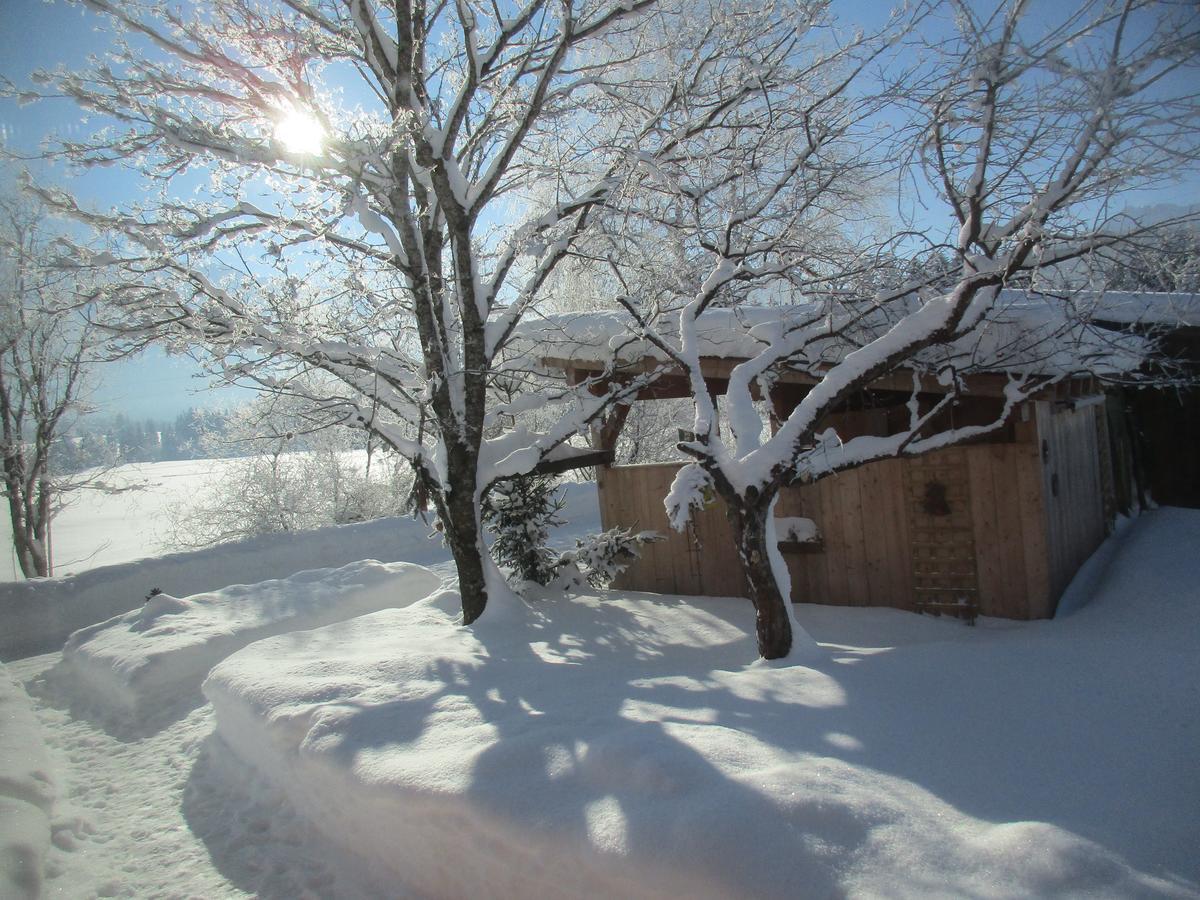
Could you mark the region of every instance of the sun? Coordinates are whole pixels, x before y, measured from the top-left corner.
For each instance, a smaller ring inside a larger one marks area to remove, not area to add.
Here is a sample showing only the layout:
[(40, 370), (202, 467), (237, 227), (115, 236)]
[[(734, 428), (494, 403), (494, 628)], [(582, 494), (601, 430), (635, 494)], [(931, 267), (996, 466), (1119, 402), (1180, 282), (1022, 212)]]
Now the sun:
[(325, 132), (319, 121), (313, 116), (298, 110), (290, 110), (275, 124), (274, 135), (289, 153), (317, 156), (322, 152), (325, 136)]

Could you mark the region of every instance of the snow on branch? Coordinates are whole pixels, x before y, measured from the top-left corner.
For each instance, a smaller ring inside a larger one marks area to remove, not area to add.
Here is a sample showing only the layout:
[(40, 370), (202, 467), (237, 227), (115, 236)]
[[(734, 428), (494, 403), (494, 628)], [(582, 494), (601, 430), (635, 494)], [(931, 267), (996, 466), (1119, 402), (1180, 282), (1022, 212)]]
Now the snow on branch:
[(713, 495), (713, 480), (707, 471), (696, 463), (689, 463), (680, 468), (675, 477), (664, 503), (669, 524), (675, 531), (683, 531), (690, 520), (693, 511), (705, 507)]

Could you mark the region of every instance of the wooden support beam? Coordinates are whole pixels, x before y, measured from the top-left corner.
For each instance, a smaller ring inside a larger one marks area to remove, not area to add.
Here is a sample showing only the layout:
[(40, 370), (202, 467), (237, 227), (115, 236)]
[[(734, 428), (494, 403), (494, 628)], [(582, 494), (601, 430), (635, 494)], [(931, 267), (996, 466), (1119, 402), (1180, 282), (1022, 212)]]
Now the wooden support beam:
[(613, 450), (594, 450), (571, 455), (556, 459), (547, 459), (542, 461), (526, 476), (517, 476), (524, 477), (559, 474), (576, 469), (611, 465), (615, 456)]
[(612, 407), (604, 417), (599, 427), (593, 431), (593, 445), (599, 450), (613, 454), (621, 432), (625, 424), (632, 404), (623, 403)]

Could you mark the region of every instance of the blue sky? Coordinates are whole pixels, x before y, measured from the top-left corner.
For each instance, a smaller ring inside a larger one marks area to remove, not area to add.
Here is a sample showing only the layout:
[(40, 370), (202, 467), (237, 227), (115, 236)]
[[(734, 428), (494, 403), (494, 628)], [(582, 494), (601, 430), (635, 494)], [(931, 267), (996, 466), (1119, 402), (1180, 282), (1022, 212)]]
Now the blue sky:
[(170, 356), (158, 348), (150, 348), (132, 360), (104, 364), (98, 367), (94, 387), (89, 394), (89, 401), (103, 417), (120, 413), (135, 419), (172, 419), (190, 407), (203, 408), (227, 408), (247, 402), (253, 395), (249, 389), (230, 387), (210, 388), (209, 382), (195, 362), (186, 357)]
[[(0, 73), (24, 87), (30, 85), (29, 75), (33, 70), (61, 65), (81, 67), (89, 55), (103, 53), (109, 42), (102, 18), (81, 8), (60, 3), (49, 4), (38, 0), (0, 0)], [(0, 135), (8, 148), (22, 152), (34, 152), (45, 134), (54, 132), (66, 138), (83, 136), (91, 132), (85, 114), (70, 100), (48, 100), (24, 105), (8, 100), (0, 100)], [(103, 178), (76, 179), (73, 183), (93, 199), (114, 201), (137, 188), (133, 176), (115, 168), (105, 173)], [(56, 178), (65, 179), (65, 172), (54, 172)]]
[[(135, 418), (169, 419), (191, 407), (225, 407), (248, 401), (251, 395), (247, 390), (234, 388), (210, 389), (208, 380), (192, 360), (152, 348), (129, 360), (98, 366), (90, 401), (103, 416), (120, 412)], [(102, 53), (110, 42), (103, 18), (80, 8), (60, 3), (48, 4), (38, 0), (0, 0), (0, 72), (19, 84), (28, 85), (28, 76), (36, 68), (83, 64), (88, 55)], [(91, 128), (82, 112), (71, 101), (55, 100), (23, 105), (0, 99), (0, 136), (9, 148), (25, 152), (35, 151), (43, 136), (52, 131), (66, 137), (87, 135)], [(139, 193), (136, 175), (115, 166), (75, 179), (60, 169), (34, 165), (35, 170), (57, 182), (70, 184), (85, 201), (108, 207)]]
[[(110, 42), (104, 19), (77, 6), (33, 0), (0, 0), (0, 72), (18, 84), (28, 84), (29, 73), (38, 67), (82, 66), (90, 54), (102, 54)], [(121, 412), (138, 417), (169, 418), (190, 406), (226, 406), (249, 399), (249, 391), (228, 389), (210, 393), (196, 365), (186, 358), (169, 357), (158, 351), (149, 351), (136, 359), (104, 366), (94, 400), (109, 413)], [(9, 149), (33, 152), (44, 135), (53, 131), (64, 137), (81, 136), (92, 130), (81, 111), (69, 101), (45, 101), (24, 106), (0, 99), (0, 138)], [(40, 177), (70, 185), (83, 200), (106, 208), (137, 196), (140, 190), (135, 174), (116, 166), (71, 179), (66, 172), (40, 166)], [(1140, 192), (1127, 198), (1131, 205), (1140, 207), (1167, 204), (1194, 205), (1200, 197), (1200, 177), (1194, 172), (1174, 188)], [(872, 28), (883, 23), (892, 4), (875, 0), (835, 0), (833, 10), (843, 24)], [(1057, 7), (1049, 0), (1034, 0), (1034, 15), (1046, 14)]]

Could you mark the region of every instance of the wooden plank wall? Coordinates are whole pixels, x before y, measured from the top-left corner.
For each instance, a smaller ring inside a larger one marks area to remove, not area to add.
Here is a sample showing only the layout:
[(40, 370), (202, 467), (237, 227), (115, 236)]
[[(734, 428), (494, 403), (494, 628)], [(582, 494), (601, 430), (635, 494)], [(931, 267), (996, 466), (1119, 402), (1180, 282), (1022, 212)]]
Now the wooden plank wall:
[(786, 555), (793, 584), (793, 597), (796, 601), (843, 605), (913, 608), (912, 577), (907, 515), (904, 508), (903, 460), (886, 460), (819, 480), (814, 484), (784, 490), (777, 505), (776, 516), (804, 516), (816, 522), (824, 540), (821, 551)]
[[(929, 534), (910, 498), (924, 493), (923, 474), (949, 467), (967, 472), (965, 481), (948, 494), (953, 505), (969, 507), (969, 517), (958, 514), (969, 534), (957, 536), (973, 541), (980, 613), (1029, 619), (1052, 614), (1045, 521), (1041, 500), (1042, 480), (1037, 444), (1015, 443), (950, 448), (925, 457), (916, 469), (911, 460), (885, 460), (782, 492), (775, 515), (813, 518), (823, 534), (822, 549), (787, 555), (795, 601), (915, 609), (915, 577), (928, 579), (929, 548), (914, 548), (914, 535)], [(745, 588), (730, 527), (719, 499), (695, 517), (688, 534), (670, 530), (662, 503), (680, 463), (607, 468), (600, 471), (600, 499), (603, 527), (626, 526), (659, 531), (667, 540), (646, 547), (641, 559), (626, 571), (615, 586), (625, 589), (717, 596), (745, 596)]]
[(1041, 463), (1036, 442), (1003, 444), (983, 444), (964, 447), (970, 479), (970, 497), (980, 603), (983, 614), (1018, 619), (1050, 617), (1053, 613), (1053, 601), (1057, 594), (1051, 594), (1049, 575), (1045, 512), (1043, 507)]
[(614, 582), (614, 587), (623, 589), (710, 596), (746, 596), (746, 585), (738, 559), (732, 530), (725, 515), (724, 504), (716, 498), (712, 506), (696, 516), (686, 532), (675, 532), (668, 523), (663, 502), (681, 463), (665, 463), (601, 468), (597, 471), (602, 526), (606, 529), (618, 526), (657, 531), (665, 540), (644, 546), (641, 557)]
[(1036, 404), (1039, 445), (1042, 461), (1042, 494), (1044, 499), (1049, 567), (1050, 594), (1054, 599), (1060, 595), (1080, 566), (1104, 539), (1105, 530), (1098, 442), (1097, 416), (1103, 414), (1103, 405), (1093, 404), (1072, 410), (1043, 401)]
[(906, 460), (904, 467), (906, 504), (909, 526), (914, 598), (918, 611), (956, 611), (973, 619), (981, 610), (976, 549), (975, 509), (972, 500), (972, 481), (967, 448), (956, 447)]

